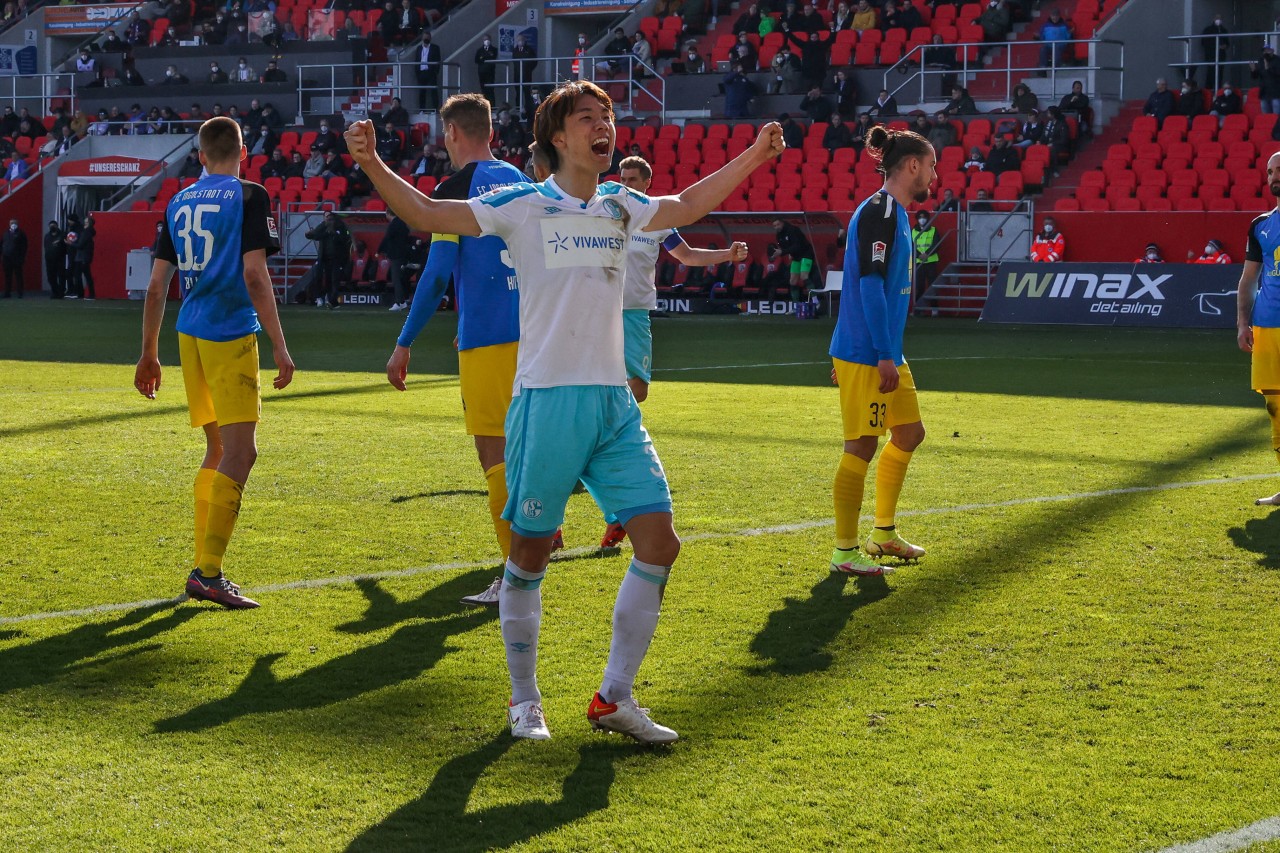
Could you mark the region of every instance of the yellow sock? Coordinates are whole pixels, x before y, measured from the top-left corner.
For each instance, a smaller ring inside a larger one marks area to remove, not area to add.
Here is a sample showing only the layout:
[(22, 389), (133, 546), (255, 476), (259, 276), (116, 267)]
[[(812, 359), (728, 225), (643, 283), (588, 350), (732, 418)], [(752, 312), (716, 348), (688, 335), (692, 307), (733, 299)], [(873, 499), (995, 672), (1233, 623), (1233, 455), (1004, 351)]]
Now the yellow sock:
[(508, 494), (505, 478), (505, 463), (500, 463), (485, 471), (485, 477), (488, 488), (488, 503), (496, 535), (502, 551), (502, 556), (505, 560), (510, 554), (512, 536), (510, 523), (501, 517), (508, 499)]
[(195, 549), (193, 565), (199, 565), (205, 536), (213, 478), (217, 470), (201, 467), (197, 473), (194, 484), (194, 494), (195, 498), (194, 509), (194, 537)]
[(901, 450), (890, 441), (881, 453), (877, 465), (875, 523), (875, 527), (893, 527), (895, 522), (896, 507), (912, 455), (912, 453)]
[(858, 546), (858, 522), (863, 499), (868, 462), (849, 453), (843, 453), (835, 477), (833, 491), (835, 513), (836, 547), (845, 550)]
[(240, 509), (243, 486), (220, 472), (213, 473), (204, 541), (198, 568), (204, 577), (215, 577), (221, 572), (224, 555)]
[(1271, 419), (1273, 448), (1279, 462), (1280, 460), (1280, 398), (1275, 395), (1267, 395), (1265, 398), (1267, 411)]

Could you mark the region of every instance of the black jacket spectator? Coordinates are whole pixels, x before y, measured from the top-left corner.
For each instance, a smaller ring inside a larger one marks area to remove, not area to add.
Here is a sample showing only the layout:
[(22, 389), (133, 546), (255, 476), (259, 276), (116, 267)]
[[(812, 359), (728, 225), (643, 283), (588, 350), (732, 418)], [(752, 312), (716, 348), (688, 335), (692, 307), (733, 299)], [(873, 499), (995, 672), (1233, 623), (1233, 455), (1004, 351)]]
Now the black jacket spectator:
[(820, 90), (815, 87), (808, 92), (806, 96), (800, 103), (799, 108), (803, 111), (810, 122), (829, 122), (833, 114), (833, 109), (830, 100), (822, 94)]
[(1228, 86), (1212, 101), (1210, 112), (1218, 117), (1242, 113), (1242, 102), (1239, 93)]
[(851, 147), (852, 140), (849, 128), (838, 115), (833, 117), (832, 121), (823, 136), (822, 145), (833, 153), (838, 149)]
[(266, 68), (263, 73), (261, 79), (265, 83), (282, 83), (289, 82), (286, 73), (278, 67), (276, 60), (272, 59), (268, 60)]
[(1157, 121), (1158, 126), (1163, 124), (1164, 119), (1174, 113), (1175, 103), (1174, 93), (1168, 89), (1165, 81), (1161, 78), (1157, 83), (1157, 88), (1149, 97), (1143, 106), (1143, 114), (1155, 117)]
[(956, 87), (953, 91), (952, 97), (942, 111), (949, 117), (965, 115), (976, 115), (979, 111), (975, 102), (965, 87)]
[(982, 170), (997, 175), (1007, 171), (1016, 171), (1020, 169), (1020, 161), (1016, 150), (1011, 147), (1007, 139), (1001, 137), (989, 151)]
[(785, 113), (779, 116), (785, 144), (787, 148), (792, 148), (799, 149), (803, 147), (805, 135), (805, 130)]
[(887, 90), (882, 90), (880, 94), (869, 110), (876, 117), (883, 118), (897, 116), (899, 113), (899, 107), (894, 97), (888, 94)]
[(288, 161), (284, 158), (282, 149), (277, 148), (272, 151), (270, 158), (261, 168), (260, 175), (263, 180), (272, 177), (276, 177), (282, 180), (285, 178), (289, 165)]
[(755, 4), (751, 4), (746, 11), (739, 15), (732, 28), (732, 32), (735, 36), (744, 32), (752, 34), (758, 34), (761, 18), (758, 8)]
[(1174, 108), (1174, 114), (1186, 116), (1192, 118), (1206, 113), (1204, 102), (1203, 91), (1197, 86), (1193, 80), (1188, 80), (1182, 87)]

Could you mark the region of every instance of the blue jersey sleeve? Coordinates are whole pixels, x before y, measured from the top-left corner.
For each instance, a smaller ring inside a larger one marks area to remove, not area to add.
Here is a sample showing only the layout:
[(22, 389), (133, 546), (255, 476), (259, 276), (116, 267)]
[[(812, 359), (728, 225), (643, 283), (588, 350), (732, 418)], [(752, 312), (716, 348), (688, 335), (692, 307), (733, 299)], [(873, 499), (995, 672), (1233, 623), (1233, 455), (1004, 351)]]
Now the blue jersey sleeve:
[(411, 307), (397, 341), (398, 346), (410, 347), (434, 314), (447, 289), (458, 255), (458, 237), (445, 237), (433, 240), (425, 267), (419, 279)]

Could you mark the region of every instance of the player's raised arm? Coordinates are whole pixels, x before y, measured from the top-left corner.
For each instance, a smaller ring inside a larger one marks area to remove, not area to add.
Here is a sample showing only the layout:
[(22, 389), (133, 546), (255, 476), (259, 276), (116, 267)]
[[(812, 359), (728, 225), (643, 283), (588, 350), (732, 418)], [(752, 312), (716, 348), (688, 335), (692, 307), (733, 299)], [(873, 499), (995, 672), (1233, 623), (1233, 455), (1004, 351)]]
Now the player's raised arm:
[(417, 231), (456, 234), (466, 236), (480, 236), (481, 230), (468, 204), (463, 201), (430, 199), (390, 170), (376, 153), (374, 129), (371, 121), (364, 120), (353, 123), (344, 133), (349, 152), (354, 161), (359, 164), (389, 208)]
[(1237, 291), (1237, 340), (1239, 348), (1245, 352), (1253, 352), (1253, 342), (1252, 314), (1261, 267), (1261, 262), (1245, 260)]
[(158, 357), (158, 339), (163, 320), (168, 289), (176, 268), (175, 264), (157, 257), (154, 261), (144, 306), (142, 345), (142, 353), (135, 370), (135, 387), (145, 398), (154, 399), (160, 387), (162, 371)]
[(698, 221), (718, 207), (721, 202), (759, 166), (779, 155), (785, 148), (781, 126), (774, 121), (762, 126), (758, 136), (752, 146), (714, 173), (699, 181), (675, 196), (662, 197), (658, 199), (659, 208), (644, 230), (650, 232), (688, 225)]
[(689, 267), (717, 265), (726, 262), (738, 262), (746, 259), (748, 252), (747, 244), (742, 242), (733, 242), (728, 249), (698, 249), (683, 243), (669, 250), (670, 254), (680, 262)]

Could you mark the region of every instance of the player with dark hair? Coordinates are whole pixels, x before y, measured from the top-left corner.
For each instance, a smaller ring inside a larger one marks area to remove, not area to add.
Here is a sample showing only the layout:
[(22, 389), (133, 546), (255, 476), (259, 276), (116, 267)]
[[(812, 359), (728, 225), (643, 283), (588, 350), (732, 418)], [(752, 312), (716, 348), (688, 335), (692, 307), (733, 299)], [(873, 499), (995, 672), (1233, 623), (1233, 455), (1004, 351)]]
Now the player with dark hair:
[[(936, 154), (926, 139), (916, 133), (876, 127), (868, 134), (866, 148), (880, 163), (878, 169), (885, 177), (883, 187), (859, 206), (850, 220), (844, 268), (843, 297), (829, 352), (834, 362), (833, 376), (840, 388), (844, 447), (833, 485), (836, 546), (831, 559), (831, 572), (872, 576), (884, 570), (873, 558), (891, 556), (912, 560), (923, 557), (925, 550), (904, 540), (895, 528), (896, 506), (912, 454), (924, 438), (914, 381), (902, 352), (902, 338), (911, 298), (913, 245), (906, 205), (927, 200), (936, 172)], [(891, 436), (877, 464), (875, 527), (859, 551), (858, 524), (868, 467), (886, 430)]]
[(206, 453), (195, 480), (195, 566), (186, 583), (186, 595), (232, 608), (257, 608), (258, 603), (248, 598), (222, 573), (223, 558), (240, 510), (243, 489), (257, 456), (256, 427), (261, 415), (257, 331), (266, 328), (278, 372), (272, 384), (279, 390), (290, 384), (295, 368), (287, 348), (265, 259), (281, 247), (265, 188), (238, 178), (240, 164), (247, 156), (239, 127), (231, 118), (219, 117), (204, 122), (199, 129), (199, 158), (208, 174), (174, 196), (166, 208), (165, 227), (159, 234), (144, 310), (142, 354), (135, 371), (135, 386), (142, 395), (154, 400), (161, 384), (158, 342), (169, 284), (176, 267), (184, 296), (177, 322), (180, 357), (192, 426), (205, 429)]
[(376, 155), (372, 124), (362, 120), (347, 130), (348, 148), (392, 209), (417, 229), (473, 236), (491, 234), (504, 238), (520, 282), (520, 343), (513, 399), (506, 421), (508, 502), (503, 516), (512, 522), (512, 546), (500, 594), (500, 623), (512, 685), (507, 717), (514, 737), (549, 739), (535, 671), (542, 610), (540, 588), (568, 498), (580, 478), (606, 510), (617, 516), (634, 544), (635, 554), (615, 603), (609, 658), (600, 688), (586, 711), (592, 728), (624, 733), (646, 743), (670, 743), (679, 737), (675, 731), (655, 723), (633, 697), (633, 684), (655, 630), (666, 583), (679, 549), (666, 477), (626, 382), (622, 328), (622, 299), (626, 251), (631, 235), (688, 225), (710, 212), (757, 167), (783, 150), (780, 127), (769, 123), (748, 151), (676, 196), (649, 199), (616, 183), (598, 184), (598, 176), (610, 166), (616, 140), (612, 103), (607, 93), (588, 81), (570, 81), (559, 86), (540, 106), (534, 122), (535, 141), (547, 156), (553, 175), (541, 184), (521, 183), (466, 202), (428, 199), (389, 170)]
[[(511, 400), (520, 334), (518, 290), (515, 270), (510, 267), (506, 244), (496, 236), (477, 237), (435, 232), (425, 267), (418, 281), (411, 308), (386, 368), (389, 383), (400, 391), (405, 390), (411, 347), (434, 313), (452, 278), (455, 284), (458, 312), (457, 344), (462, 401), (467, 434), (472, 435), (488, 490), (489, 509), (503, 560), (510, 556), (511, 524), (501, 517), (507, 501), (504, 422)], [(511, 164), (494, 158), (489, 147), (492, 131), (490, 103), (478, 93), (451, 96), (439, 111), (444, 145), (457, 172), (436, 187), (432, 198), (464, 201), (525, 180), (525, 175)], [(483, 594), (462, 599), (467, 604), (497, 603)]]
[[(1237, 292), (1237, 315), (1238, 345), (1240, 349), (1251, 354), (1251, 387), (1263, 396), (1271, 425), (1273, 450), (1280, 461), (1280, 152), (1269, 157), (1266, 166), (1267, 180), (1271, 194), (1278, 199), (1276, 207), (1254, 219), (1249, 227), (1244, 265)], [(1256, 505), (1280, 506), (1280, 493), (1256, 500)]]

